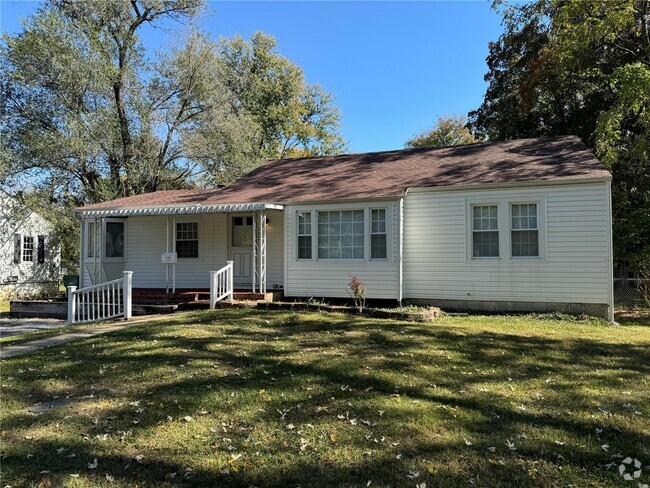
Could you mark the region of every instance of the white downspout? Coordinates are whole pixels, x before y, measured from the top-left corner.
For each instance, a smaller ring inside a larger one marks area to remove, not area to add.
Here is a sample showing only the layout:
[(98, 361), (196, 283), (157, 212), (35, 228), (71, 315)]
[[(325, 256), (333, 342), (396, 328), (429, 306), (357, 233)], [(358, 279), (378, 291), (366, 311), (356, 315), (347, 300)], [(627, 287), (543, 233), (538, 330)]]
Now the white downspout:
[[(166, 243), (165, 252), (169, 254), (169, 216), (166, 216)], [(166, 294), (169, 294), (169, 263), (165, 263), (166, 269)]]
[(404, 298), (404, 265), (403, 261), (404, 249), (404, 209), (404, 198), (408, 192), (408, 187), (399, 201), (399, 231), (398, 235), (399, 241), (398, 250), (399, 254), (398, 259), (398, 269), (399, 267), (398, 278), (399, 283), (398, 298), (400, 307)]
[(253, 212), (253, 218), (252, 220), (253, 224), (252, 255), (252, 288), (252, 292), (256, 294), (257, 279), (256, 281), (257, 275), (257, 227), (256, 223), (257, 219), (257, 212)]
[(612, 205), (611, 180), (606, 182), (607, 206), (607, 220), (608, 258), (607, 269), (608, 291), (608, 318), (610, 323), (614, 325), (619, 325), (615, 322), (614, 303), (613, 274), (613, 252), (612, 219)]
[(99, 244), (99, 249), (100, 251), (98, 257), (98, 269), (97, 274), (98, 278), (97, 283), (102, 283), (102, 258), (106, 251), (106, 236), (105, 219), (103, 216), (100, 220), (100, 228), (99, 237), (100, 235)]
[[(176, 253), (176, 220), (174, 215), (172, 218), (172, 245), (173, 253)], [(172, 294), (175, 294), (176, 284), (175, 286), (176, 267), (176, 263), (172, 263)]]
[(84, 260), (85, 248), (84, 244), (85, 240), (85, 234), (86, 222), (83, 217), (79, 216), (81, 224), (80, 235), (80, 245), (79, 268), (79, 288), (83, 288), (83, 272)]

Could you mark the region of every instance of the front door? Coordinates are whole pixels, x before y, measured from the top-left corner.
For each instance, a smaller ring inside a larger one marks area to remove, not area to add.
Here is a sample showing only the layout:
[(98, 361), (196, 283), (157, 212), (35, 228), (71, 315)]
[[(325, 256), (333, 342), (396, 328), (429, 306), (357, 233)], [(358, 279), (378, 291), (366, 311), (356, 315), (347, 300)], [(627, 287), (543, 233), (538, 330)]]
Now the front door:
[(248, 287), (252, 285), (252, 255), (253, 233), (253, 217), (248, 215), (241, 215), (237, 216), (231, 216), (231, 238), (230, 242), (231, 256), (233, 262), (233, 279), (235, 287)]

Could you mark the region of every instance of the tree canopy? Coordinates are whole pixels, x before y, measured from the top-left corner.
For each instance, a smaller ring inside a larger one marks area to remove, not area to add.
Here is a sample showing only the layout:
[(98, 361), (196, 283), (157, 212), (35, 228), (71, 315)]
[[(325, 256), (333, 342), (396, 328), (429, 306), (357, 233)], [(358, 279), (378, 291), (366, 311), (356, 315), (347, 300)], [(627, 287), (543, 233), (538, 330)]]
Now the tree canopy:
[(448, 116), (439, 117), (434, 127), (423, 132), (413, 137), (405, 143), (405, 148), (417, 148), (440, 147), (464, 144), (469, 144), (479, 142), (467, 126), (467, 120), (466, 116), (452, 115)]
[(488, 88), (482, 106), (469, 114), (469, 126), (479, 135), (494, 140), (562, 134), (576, 134), (591, 147), (613, 174), (613, 203), (615, 255), (618, 260), (630, 263), (638, 270), (650, 265), (650, 0), (609, 0), (601, 2), (584, 2), (580, 0), (538, 0), (527, 4), (495, 5), (503, 12), (504, 34), (489, 47), (487, 82)]
[[(17, 35), (3, 35), (0, 45), (1, 116), (0, 137), (0, 176), (3, 188), (33, 195), (37, 207), (58, 209), (58, 215), (48, 215), (70, 240), (69, 248), (76, 248), (77, 239), (68, 231), (75, 228), (70, 212), (72, 207), (155, 190), (228, 184), (270, 158), (341, 153), (346, 145), (339, 133), (340, 114), (331, 94), (318, 85), (307, 84), (302, 69), (279, 53), (274, 38), (258, 32), (248, 40), (237, 37), (212, 40), (194, 27), (193, 20), (202, 10), (202, 0), (52, 0), (40, 6)], [(171, 46), (160, 53), (147, 53), (140, 38), (147, 27), (163, 28), (170, 22), (185, 26), (184, 33), (173, 39)], [(74, 261), (76, 251), (69, 252), (64, 242), (63, 254)]]
[(145, 52), (140, 36), (145, 25), (160, 26), (169, 19), (189, 23), (201, 8), (201, 0), (121, 0), (113, 2), (70, 0), (55, 0), (40, 7), (17, 36), (4, 35), (1, 47), (3, 106), (2, 147), (0, 151), (0, 167), (7, 179), (46, 181), (60, 192), (75, 193), (81, 202), (95, 202), (122, 196), (201, 183), (227, 183), (269, 158), (309, 154), (329, 154), (340, 151), (345, 145), (338, 132), (340, 115), (331, 95), (317, 85), (306, 84), (301, 68), (277, 53), (275, 39), (259, 32), (248, 41), (238, 37), (214, 41), (189, 27), (178, 46), (153, 57)]

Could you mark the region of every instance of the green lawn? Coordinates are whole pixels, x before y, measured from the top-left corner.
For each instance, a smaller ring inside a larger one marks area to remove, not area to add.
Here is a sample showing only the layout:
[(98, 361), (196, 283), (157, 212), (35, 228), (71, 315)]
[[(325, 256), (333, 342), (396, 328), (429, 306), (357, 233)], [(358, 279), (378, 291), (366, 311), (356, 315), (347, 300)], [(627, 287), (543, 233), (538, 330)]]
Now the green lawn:
[(0, 313), (7, 312), (9, 312), (10, 308), (10, 301), (8, 300), (0, 300)]
[[(636, 486), (639, 482), (650, 483), (650, 326), (634, 325), (614, 328), (598, 321), (521, 317), (446, 317), (433, 324), (414, 324), (333, 314), (222, 310), (183, 314), (2, 362), (1, 445), (1, 486), (228, 486), (255, 487), (364, 486), (378, 487), (531, 486)], [(626, 483), (617, 468), (628, 455), (644, 464), (641, 477)], [(28, 405), (69, 397), (70, 403), (38, 415), (28, 413)]]

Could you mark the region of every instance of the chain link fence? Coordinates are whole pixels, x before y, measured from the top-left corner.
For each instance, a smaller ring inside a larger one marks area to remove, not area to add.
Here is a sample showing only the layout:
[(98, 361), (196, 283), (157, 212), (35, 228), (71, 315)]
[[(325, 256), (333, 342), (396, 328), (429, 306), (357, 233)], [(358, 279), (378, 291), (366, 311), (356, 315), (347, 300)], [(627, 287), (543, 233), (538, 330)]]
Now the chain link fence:
[(619, 310), (627, 310), (631, 311), (638, 310), (650, 311), (650, 279), (622, 278), (614, 278), (614, 300), (615, 308)]

